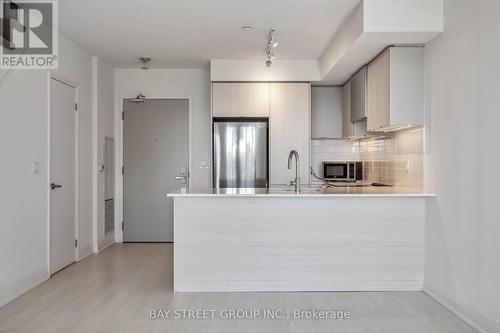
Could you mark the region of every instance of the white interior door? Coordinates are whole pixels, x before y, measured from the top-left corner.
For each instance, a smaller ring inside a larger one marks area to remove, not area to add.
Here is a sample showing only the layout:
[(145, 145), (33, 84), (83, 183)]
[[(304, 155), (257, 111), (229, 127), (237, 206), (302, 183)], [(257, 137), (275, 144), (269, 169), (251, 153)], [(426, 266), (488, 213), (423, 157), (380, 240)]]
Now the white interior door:
[(124, 159), (124, 233), (123, 238), (125, 242), (173, 242), (173, 199), (165, 197), (167, 193), (182, 187), (188, 187), (189, 125), (189, 101), (185, 99), (153, 99), (139, 104), (124, 100), (123, 144)]
[(76, 175), (75, 171), (76, 153), (75, 142), (76, 138), (75, 94), (75, 88), (51, 78), (50, 115), (50, 198), (50, 268), (51, 274), (60, 270), (75, 261), (75, 203)]

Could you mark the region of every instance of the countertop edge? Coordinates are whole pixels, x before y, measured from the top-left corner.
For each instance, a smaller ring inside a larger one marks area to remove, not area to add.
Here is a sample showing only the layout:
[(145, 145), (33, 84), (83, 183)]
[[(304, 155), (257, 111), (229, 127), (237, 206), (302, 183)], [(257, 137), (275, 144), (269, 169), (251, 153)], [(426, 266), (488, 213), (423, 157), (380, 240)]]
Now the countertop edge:
[(360, 193), (356, 194), (336, 193), (303, 193), (299, 194), (291, 193), (283, 193), (261, 194), (222, 194), (200, 193), (169, 193), (165, 196), (170, 197), (285, 197), (290, 198), (297, 197), (295, 198), (314, 197), (382, 197), (434, 197), (437, 195), (433, 193), (370, 193), (364, 194)]

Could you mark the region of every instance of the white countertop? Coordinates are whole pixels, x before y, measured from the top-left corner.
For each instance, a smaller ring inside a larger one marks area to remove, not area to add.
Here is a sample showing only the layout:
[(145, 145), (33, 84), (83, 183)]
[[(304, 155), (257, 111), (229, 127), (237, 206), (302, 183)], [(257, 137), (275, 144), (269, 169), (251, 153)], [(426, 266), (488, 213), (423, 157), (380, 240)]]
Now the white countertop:
[(367, 186), (363, 187), (349, 186), (343, 187), (335, 187), (331, 188), (311, 187), (302, 188), (300, 193), (296, 194), (292, 187), (262, 188), (228, 188), (224, 189), (206, 188), (189, 188), (191, 189), (182, 188), (167, 194), (168, 197), (191, 197), (189, 196), (204, 197), (222, 196), (225, 197), (253, 197), (257, 196), (274, 197), (323, 197), (327, 196), (336, 197), (393, 197), (432, 197), (436, 194), (429, 193), (415, 192), (415, 189), (396, 187), (385, 187)]

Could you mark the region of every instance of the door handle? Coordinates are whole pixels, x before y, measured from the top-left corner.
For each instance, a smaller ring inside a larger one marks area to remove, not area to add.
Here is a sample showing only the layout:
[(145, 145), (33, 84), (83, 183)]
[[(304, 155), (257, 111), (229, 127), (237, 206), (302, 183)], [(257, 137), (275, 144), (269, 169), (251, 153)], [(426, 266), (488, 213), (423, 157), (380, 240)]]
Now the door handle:
[(175, 179), (178, 180), (183, 180), (187, 179), (187, 176), (176, 176)]
[(63, 186), (58, 184), (52, 183), (51, 182), (50, 186), (52, 190), (55, 190), (56, 188), (60, 188)]

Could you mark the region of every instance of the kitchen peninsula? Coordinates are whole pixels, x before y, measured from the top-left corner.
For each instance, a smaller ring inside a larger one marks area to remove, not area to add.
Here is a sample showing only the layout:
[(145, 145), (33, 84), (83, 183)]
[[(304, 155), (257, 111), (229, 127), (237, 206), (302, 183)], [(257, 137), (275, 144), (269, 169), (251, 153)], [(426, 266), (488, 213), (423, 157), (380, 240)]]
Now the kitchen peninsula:
[(169, 194), (173, 199), (174, 215), (174, 290), (186, 292), (250, 291), (421, 291), (424, 272), (424, 246), (425, 206), (428, 195), (424, 193), (423, 48), (414, 46), (396, 47), (390, 46), (360, 68), (340, 87), (313, 87), (307, 82), (212, 82), (212, 186), (216, 189), (183, 189)]
[(327, 188), (303, 188), (298, 195), (290, 188), (252, 189), (183, 189), (167, 195), (174, 198), (174, 290), (180, 292), (247, 291), (344, 291), (421, 290), (424, 266), (424, 232), (426, 199), (432, 194), (422, 194), (395, 188), (361, 187)]

